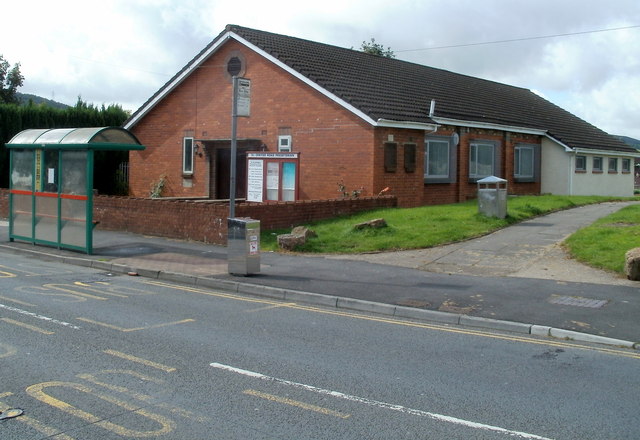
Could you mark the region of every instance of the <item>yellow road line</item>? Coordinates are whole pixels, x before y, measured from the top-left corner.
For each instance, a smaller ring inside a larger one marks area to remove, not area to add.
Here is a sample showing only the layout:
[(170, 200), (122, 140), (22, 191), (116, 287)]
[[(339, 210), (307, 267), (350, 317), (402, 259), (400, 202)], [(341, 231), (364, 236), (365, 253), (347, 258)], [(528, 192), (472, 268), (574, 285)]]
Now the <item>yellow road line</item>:
[[(0, 349), (4, 349), (4, 353), (0, 351), (0, 359), (10, 357), (16, 354), (17, 353), (17, 349), (11, 346), (6, 344), (0, 343)], [(1, 394), (0, 397), (2, 397)]]
[(171, 367), (158, 363), (148, 360), (131, 355), (120, 352), (115, 350), (108, 349), (103, 351), (105, 353), (116, 357), (134, 362), (157, 369), (167, 372), (171, 372), (176, 371), (176, 368)]
[(6, 301), (13, 302), (21, 305), (26, 306), (36, 307), (36, 305), (22, 301), (11, 298), (0, 296), (0, 299)]
[(56, 333), (54, 332), (42, 329), (38, 327), (8, 318), (0, 318), (0, 320), (8, 323), (11, 324), (25, 328), (36, 332), (47, 335), (52, 335)]
[(269, 310), (279, 308), (286, 307), (290, 308), (297, 305), (295, 304), (297, 303), (284, 303), (280, 304), (270, 305), (267, 306), (254, 309), (246, 311), (245, 313), (252, 313)]
[[(327, 309), (290, 303), (286, 307), (293, 309), (328, 315), (346, 317), (354, 319), (418, 328), (440, 331), (444, 332), (476, 336), (515, 342), (557, 347), (581, 349), (636, 359), (640, 359), (640, 354), (620, 349), (582, 345), (565, 341), (543, 340), (528, 336), (515, 336), (504, 334), (492, 333), (485, 331), (450, 327), (441, 325), (407, 321), (396, 318), (388, 318)], [(177, 285), (154, 281), (145, 281), (145, 283), (162, 287), (185, 291), (210, 296), (238, 300), (238, 301), (276, 305), (283, 304), (282, 301), (244, 297), (238, 295), (209, 291), (197, 288)]]
[(191, 322), (195, 322), (195, 319), (187, 319), (173, 322), (157, 324), (143, 327), (131, 328), (125, 328), (110, 324), (89, 319), (87, 318), (79, 317), (75, 319), (85, 322), (123, 332), (131, 332), (159, 328), (167, 326), (181, 324)]
[[(92, 424), (108, 430), (121, 437), (155, 437), (168, 434), (175, 429), (175, 422), (160, 415), (152, 413), (146, 409), (112, 396), (95, 391), (91, 388), (81, 384), (56, 381), (51, 381), (28, 386), (25, 391), (32, 397), (59, 410)], [(155, 422), (160, 427), (153, 431), (139, 431), (117, 424), (111, 420), (100, 417), (76, 407), (71, 404), (44, 392), (49, 388), (62, 388), (84, 393), (119, 407), (127, 413), (134, 413)]]
[(51, 289), (68, 293), (74, 295), (91, 299), (100, 300), (106, 301), (108, 299), (106, 298), (78, 291), (65, 288), (66, 287), (74, 287), (69, 285), (63, 284), (44, 284), (43, 287), (47, 289)]
[[(211, 418), (199, 415), (185, 409), (162, 402), (158, 402), (158, 398), (133, 391), (121, 386), (112, 384), (99, 380), (96, 375), (90, 374), (78, 374), (77, 377), (107, 389), (131, 396), (136, 399), (157, 407), (165, 409), (172, 413), (188, 419), (197, 421), (201, 423), (210, 422)], [(149, 381), (160, 385), (164, 383), (164, 380), (144, 375), (140, 373), (130, 370), (103, 370), (98, 374), (120, 374), (129, 375), (145, 381)]]
[[(120, 294), (119, 294), (102, 289), (95, 288), (90, 284), (85, 283), (76, 281), (74, 285), (80, 286), (84, 289), (89, 291), (103, 295), (112, 296), (122, 298), (128, 298), (128, 295)], [(103, 283), (104, 286), (104, 284), (108, 285), (108, 283)]]
[(264, 393), (254, 390), (249, 389), (242, 392), (245, 394), (275, 402), (297, 407), (326, 415), (337, 417), (344, 419), (348, 418), (352, 415), (343, 413), (326, 408), (302, 402), (270, 394)]
[[(73, 438), (63, 433), (59, 430), (48, 426), (43, 424), (37, 420), (23, 414), (15, 420), (28, 425), (32, 428), (40, 432), (48, 437), (53, 437), (60, 440), (74, 440)], [(2, 402), (0, 402), (0, 412), (5, 411), (12, 408)], [(10, 392), (0, 393), (0, 398), (8, 397), (14, 394)]]

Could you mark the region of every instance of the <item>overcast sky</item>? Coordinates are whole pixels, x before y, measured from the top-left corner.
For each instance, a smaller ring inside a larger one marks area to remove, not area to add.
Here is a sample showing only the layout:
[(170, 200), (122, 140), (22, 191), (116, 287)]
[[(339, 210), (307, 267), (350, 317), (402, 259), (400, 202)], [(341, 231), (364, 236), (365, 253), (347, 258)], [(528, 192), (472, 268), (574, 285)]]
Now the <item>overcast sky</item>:
[[(400, 59), (527, 88), (610, 133), (640, 138), (640, 0), (412, 0), (325, 0), (320, 2), (247, 0), (243, 1), (197, 0), (60, 0), (54, 1), (22, 0), (3, 3), (0, 31), (0, 52), (11, 65), (19, 62), (26, 82), (20, 90), (72, 105), (80, 95), (84, 101), (98, 105), (115, 103), (134, 111), (230, 23), (349, 48), (360, 48), (362, 42), (375, 38), (376, 42), (392, 49)], [(520, 40), (490, 44), (479, 43)], [(528, 39), (563, 34), (555, 37)]]

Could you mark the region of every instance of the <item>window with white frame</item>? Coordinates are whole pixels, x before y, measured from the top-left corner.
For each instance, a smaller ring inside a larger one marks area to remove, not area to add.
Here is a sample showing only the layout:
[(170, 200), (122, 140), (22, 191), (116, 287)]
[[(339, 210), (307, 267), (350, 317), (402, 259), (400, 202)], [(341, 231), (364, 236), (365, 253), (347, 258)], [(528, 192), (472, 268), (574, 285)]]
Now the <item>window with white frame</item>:
[(608, 171), (611, 173), (617, 173), (618, 169), (618, 158), (609, 158), (609, 162)]
[(451, 137), (445, 136), (430, 136), (425, 139), (424, 162), (424, 179), (425, 183), (451, 183), (456, 181), (456, 163), (457, 155), (456, 146), (451, 144)]
[(581, 155), (577, 155), (575, 158), (575, 171), (578, 172), (582, 172), (586, 171), (586, 156)]
[(440, 140), (427, 140), (427, 148), (425, 154), (425, 177), (430, 178), (445, 178), (449, 176), (450, 161), (449, 160), (449, 150), (450, 146), (448, 141)]
[(625, 173), (630, 173), (631, 171), (631, 159), (625, 158), (623, 158), (622, 161), (622, 172)]
[(191, 137), (184, 137), (183, 140), (183, 162), (182, 171), (184, 175), (192, 175), (194, 168), (194, 139)]
[(593, 161), (592, 172), (602, 172), (603, 170), (603, 158), (601, 157), (593, 157)]
[(514, 177), (517, 179), (529, 179), (533, 180), (535, 176), (535, 149), (533, 146), (523, 145), (516, 145), (514, 153)]
[(478, 141), (470, 144), (469, 171), (469, 179), (479, 179), (490, 176), (495, 175), (496, 150), (496, 146), (494, 143)]

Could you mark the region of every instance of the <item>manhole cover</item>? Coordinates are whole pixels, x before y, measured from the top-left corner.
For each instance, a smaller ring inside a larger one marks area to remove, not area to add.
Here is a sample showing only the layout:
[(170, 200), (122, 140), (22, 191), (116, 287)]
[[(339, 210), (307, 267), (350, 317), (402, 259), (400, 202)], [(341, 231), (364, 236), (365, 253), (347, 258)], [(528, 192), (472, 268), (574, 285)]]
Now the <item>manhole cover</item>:
[(567, 305), (580, 307), (593, 308), (600, 308), (607, 304), (610, 300), (595, 299), (571, 296), (552, 295), (548, 301), (553, 304), (563, 305)]

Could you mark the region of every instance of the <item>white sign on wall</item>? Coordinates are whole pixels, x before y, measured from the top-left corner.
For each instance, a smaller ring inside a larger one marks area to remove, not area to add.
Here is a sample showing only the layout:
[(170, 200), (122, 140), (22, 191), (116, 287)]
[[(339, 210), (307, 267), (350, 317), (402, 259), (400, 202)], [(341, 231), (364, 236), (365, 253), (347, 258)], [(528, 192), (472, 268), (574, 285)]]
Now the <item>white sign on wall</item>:
[(247, 201), (254, 202), (263, 202), (263, 160), (253, 159), (248, 159), (248, 174)]

